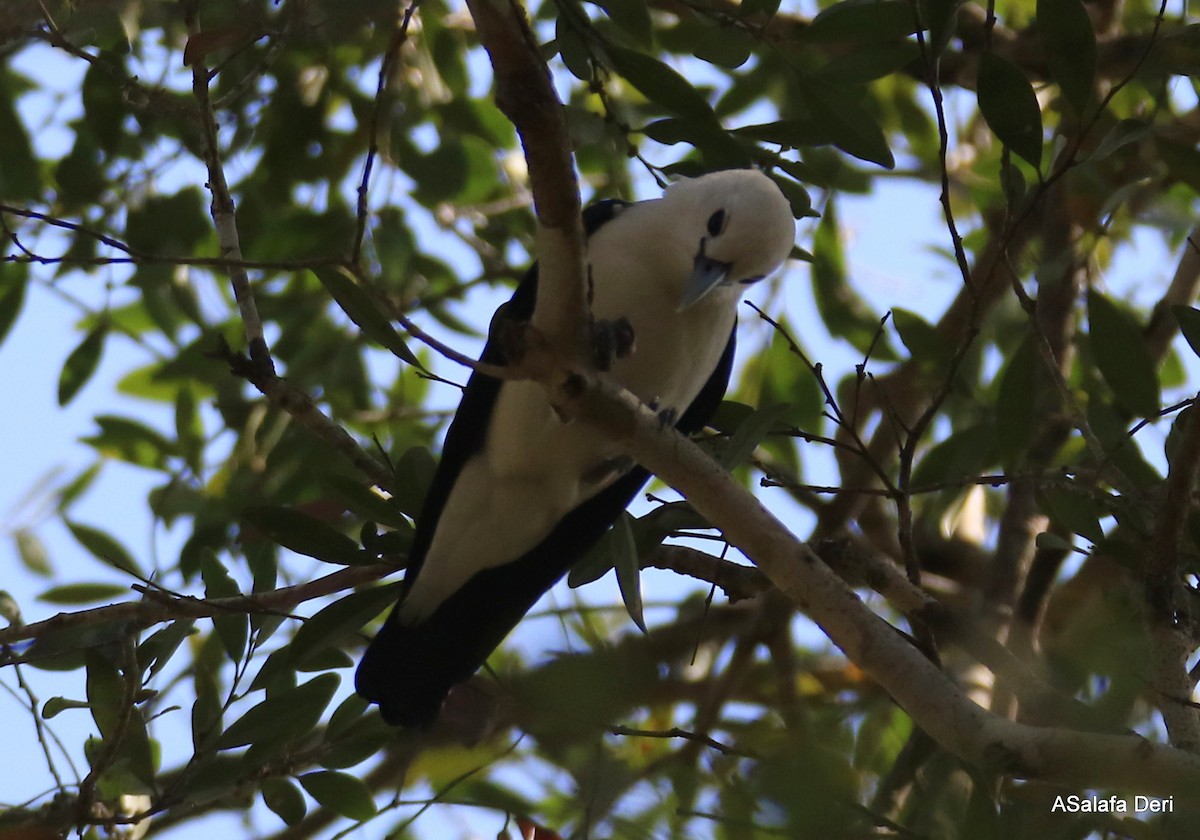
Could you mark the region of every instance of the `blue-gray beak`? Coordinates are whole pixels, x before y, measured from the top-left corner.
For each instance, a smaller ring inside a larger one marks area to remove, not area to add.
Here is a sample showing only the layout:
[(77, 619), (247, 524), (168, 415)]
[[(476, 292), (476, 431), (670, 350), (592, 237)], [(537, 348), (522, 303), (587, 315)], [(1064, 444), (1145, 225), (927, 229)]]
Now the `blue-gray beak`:
[(703, 298), (713, 289), (727, 280), (731, 268), (731, 264), (714, 260), (706, 256), (702, 252), (695, 257), (692, 275), (678, 306), (677, 311), (683, 311)]

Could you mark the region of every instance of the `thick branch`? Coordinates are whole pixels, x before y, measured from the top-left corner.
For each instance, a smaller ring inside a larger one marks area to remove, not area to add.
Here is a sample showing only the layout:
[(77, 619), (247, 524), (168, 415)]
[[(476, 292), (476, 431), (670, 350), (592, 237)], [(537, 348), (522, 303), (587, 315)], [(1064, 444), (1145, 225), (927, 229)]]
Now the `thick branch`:
[(569, 356), (583, 358), (589, 309), (586, 294), (586, 259), (579, 193), (570, 151), (572, 147), (561, 106), (522, 7), (514, 0), (467, 0), (481, 41), (490, 56), (494, 70), (497, 105), (512, 122), (520, 137), (527, 162), (538, 227), (539, 292), (532, 324), (547, 336), (552, 346)]
[(1171, 747), (1154, 744), (1139, 736), (1086, 733), (1057, 728), (1038, 728), (1011, 721), (982, 709), (895, 629), (868, 609), (850, 588), (806, 545), (797, 540), (770, 512), (694, 444), (665, 426), (632, 396), (598, 377), (585, 382), (577, 375), (551, 395), (561, 411), (608, 433), (633, 457), (677, 489), (733, 543), (749, 556), (793, 603), (808, 614), (853, 661), (876, 679), (919, 725), (945, 749), (973, 765), (1021, 777), (1036, 778), (1082, 788), (1111, 787), (1200, 801), (1200, 759)]

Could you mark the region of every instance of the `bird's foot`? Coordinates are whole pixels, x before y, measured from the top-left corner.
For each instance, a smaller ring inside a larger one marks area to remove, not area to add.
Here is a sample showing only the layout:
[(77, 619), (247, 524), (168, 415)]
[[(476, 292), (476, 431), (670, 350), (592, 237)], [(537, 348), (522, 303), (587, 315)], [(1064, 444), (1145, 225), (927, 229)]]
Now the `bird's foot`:
[(678, 411), (673, 407), (669, 407), (661, 409), (659, 407), (660, 403), (657, 397), (649, 403), (647, 407), (656, 414), (660, 424), (660, 428), (665, 428), (669, 426), (674, 426), (678, 420)]
[(592, 360), (598, 370), (606, 372), (610, 370), (615, 360), (629, 357), (635, 350), (635, 334), (631, 323), (626, 317), (620, 317), (615, 319), (594, 321), (591, 328)]

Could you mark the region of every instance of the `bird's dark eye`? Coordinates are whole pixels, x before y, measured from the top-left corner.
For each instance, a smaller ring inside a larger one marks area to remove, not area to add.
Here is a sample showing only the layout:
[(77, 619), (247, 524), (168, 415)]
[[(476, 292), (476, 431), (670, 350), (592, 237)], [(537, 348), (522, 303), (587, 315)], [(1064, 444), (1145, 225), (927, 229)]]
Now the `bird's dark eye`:
[(724, 209), (719, 209), (710, 216), (707, 222), (707, 231), (713, 237), (719, 236), (724, 227), (726, 216)]

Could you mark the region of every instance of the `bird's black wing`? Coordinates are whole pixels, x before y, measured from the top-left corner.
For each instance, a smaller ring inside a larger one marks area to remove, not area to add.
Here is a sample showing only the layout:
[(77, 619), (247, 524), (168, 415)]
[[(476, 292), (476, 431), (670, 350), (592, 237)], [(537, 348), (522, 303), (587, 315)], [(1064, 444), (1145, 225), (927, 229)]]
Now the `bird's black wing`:
[[(569, 512), (543, 541), (514, 562), (478, 572), (425, 619), (411, 627), (400, 623), (396, 608), (365, 653), (356, 675), (356, 689), (366, 699), (379, 704), (384, 719), (393, 725), (426, 726), (433, 723), (450, 688), (474, 674), (530, 608), (603, 535), (650, 477), (645, 469), (637, 465), (611, 485)], [(483, 446), (490, 415), (502, 382), (475, 373), (469, 381), (458, 411), (447, 434), (442, 460), (421, 513), (406, 582), (415, 579), (444, 505), (464, 463)], [(722, 357), (702, 390), (678, 420), (676, 427), (687, 434), (702, 428), (720, 403), (729, 382), (736, 341), (732, 332)], [(532, 270), (510, 300), (505, 317), (528, 319), (536, 299), (536, 270)], [(616, 212), (608, 203), (585, 210), (585, 227), (592, 212), (590, 233)], [(500, 352), (489, 342), (482, 359), (502, 364)]]

